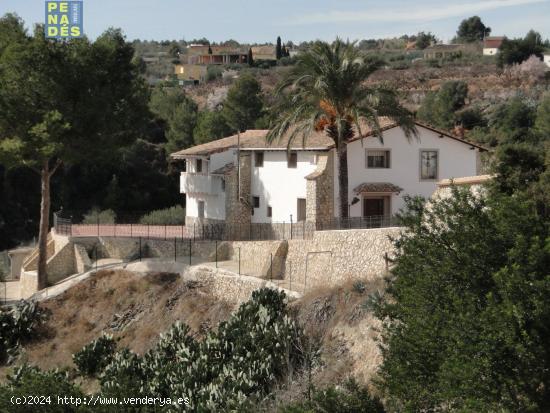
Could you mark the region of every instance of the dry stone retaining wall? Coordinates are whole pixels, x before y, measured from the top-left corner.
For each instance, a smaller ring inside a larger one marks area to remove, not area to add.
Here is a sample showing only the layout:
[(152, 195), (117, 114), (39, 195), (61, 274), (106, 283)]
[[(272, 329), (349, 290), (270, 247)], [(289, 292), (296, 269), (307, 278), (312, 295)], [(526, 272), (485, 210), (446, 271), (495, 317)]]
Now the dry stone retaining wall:
[(312, 240), (293, 240), (289, 241), (285, 279), (292, 277), (292, 282), (310, 287), (322, 285), (336, 285), (355, 278), (368, 278), (377, 277), (385, 273), (387, 269), (385, 254), (391, 257), (394, 250), (390, 237), (397, 237), (403, 229), (400, 228), (385, 228), (379, 229), (334, 231), (316, 231)]

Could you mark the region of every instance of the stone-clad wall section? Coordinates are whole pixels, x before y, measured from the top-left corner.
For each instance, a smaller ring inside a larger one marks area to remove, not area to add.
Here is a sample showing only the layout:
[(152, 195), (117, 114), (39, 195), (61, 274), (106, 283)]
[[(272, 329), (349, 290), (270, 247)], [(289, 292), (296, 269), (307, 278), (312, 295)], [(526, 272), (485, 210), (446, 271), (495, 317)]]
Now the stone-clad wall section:
[(327, 153), (319, 154), (317, 159), (317, 169), (310, 176), (306, 177), (307, 181), (306, 186), (306, 220), (311, 223), (328, 222), (334, 217), (334, 164), (332, 151)]
[(240, 259), (242, 273), (253, 274), (267, 278), (279, 279), (283, 277), (285, 272), (285, 266), (288, 249), (288, 242), (285, 240), (281, 241), (256, 241), (250, 242), (246, 241), (234, 242), (225, 242), (218, 248), (218, 259), (225, 260), (237, 261)]
[[(337, 285), (350, 279), (378, 277), (387, 271), (387, 264), (385, 255), (392, 256), (394, 249), (389, 237), (396, 237), (401, 233), (401, 228), (376, 229), (340, 231), (317, 231), (312, 240), (292, 240), (288, 242), (288, 249), (285, 279), (292, 277), (293, 283), (305, 285), (309, 288), (320, 285)], [(307, 278), (306, 275), (306, 261), (307, 263)]]
[(241, 153), (239, 162), (240, 164), (240, 195), (239, 192), (239, 174), (236, 167), (226, 176), (226, 222), (229, 224), (249, 224), (251, 221), (251, 204), (250, 206), (252, 171), (252, 158), (251, 153)]
[(72, 274), (76, 274), (76, 267), (74, 249), (74, 245), (71, 241), (63, 245), (56, 253), (53, 257), (48, 260), (47, 264), (48, 284), (54, 284)]

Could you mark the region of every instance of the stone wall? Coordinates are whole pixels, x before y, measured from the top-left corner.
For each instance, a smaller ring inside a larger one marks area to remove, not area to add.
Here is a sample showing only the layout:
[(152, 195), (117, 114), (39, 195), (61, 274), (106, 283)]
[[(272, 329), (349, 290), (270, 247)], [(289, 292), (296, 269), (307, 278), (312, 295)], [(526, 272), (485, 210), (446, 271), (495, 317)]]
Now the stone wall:
[(392, 256), (394, 248), (390, 238), (398, 236), (402, 230), (401, 228), (385, 228), (381, 229), (334, 231), (317, 231), (312, 240), (294, 240), (288, 241), (288, 250), (285, 275), (285, 279), (290, 280), (291, 276), (293, 284), (300, 284), (308, 288), (323, 285), (335, 285), (343, 283), (350, 279), (378, 277), (387, 271), (387, 263), (384, 255)]
[(218, 252), (218, 259), (223, 260), (240, 261), (241, 272), (266, 278), (281, 279), (285, 272), (285, 265), (288, 248), (288, 242), (284, 240), (282, 241), (251, 241), (225, 242), (220, 245)]
[(313, 223), (326, 222), (330, 221), (334, 216), (334, 159), (332, 151), (327, 153), (318, 154), (317, 163), (317, 169), (306, 178), (307, 182), (306, 209), (306, 220)]
[[(203, 282), (210, 287), (210, 292), (218, 299), (233, 302), (238, 305), (249, 300), (254, 291), (266, 287), (280, 290), (276, 285), (266, 280), (242, 275), (237, 275), (231, 272), (204, 266), (198, 266), (191, 269), (187, 276), (192, 279)], [(285, 291), (291, 300), (299, 296), (296, 293)]]
[(88, 252), (84, 246), (79, 244), (74, 244), (74, 252), (76, 272), (81, 273), (85, 272), (91, 269), (92, 265)]
[(37, 273), (33, 271), (34, 272), (22, 272), (19, 283), (20, 285), (20, 297), (25, 299), (30, 297), (38, 291), (38, 280)]
[(63, 244), (53, 257), (48, 260), (47, 264), (48, 284), (54, 284), (68, 276), (76, 273), (76, 267), (74, 249), (74, 245), (71, 241)]
[(249, 224), (251, 221), (251, 207), (250, 203), (251, 191), (252, 169), (252, 157), (251, 153), (246, 153), (240, 152), (240, 194), (239, 191), (239, 175), (236, 167), (226, 175), (226, 222), (229, 224)]

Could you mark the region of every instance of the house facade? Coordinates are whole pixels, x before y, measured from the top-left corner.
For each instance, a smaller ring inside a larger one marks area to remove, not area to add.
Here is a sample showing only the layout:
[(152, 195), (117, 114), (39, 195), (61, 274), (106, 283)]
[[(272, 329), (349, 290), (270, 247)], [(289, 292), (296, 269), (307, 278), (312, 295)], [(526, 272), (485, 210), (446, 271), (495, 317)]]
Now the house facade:
[(493, 56), (497, 54), (505, 38), (506, 37), (488, 37), (484, 40), (483, 49), (483, 55), (488, 56)]
[(550, 53), (545, 53), (543, 59), (545, 64), (549, 67), (550, 67)]
[(425, 49), (423, 54), (425, 59), (442, 59), (449, 58), (458, 57), (462, 55), (466, 48), (463, 44), (436, 44)]
[[(302, 139), (297, 139), (288, 150), (288, 138), (271, 144), (266, 143), (267, 130), (250, 130), (241, 134), (200, 145), (172, 154), (172, 159), (185, 160), (187, 170), (181, 173), (180, 192), (186, 195), (186, 225), (217, 223), (247, 224), (303, 221), (321, 223), (338, 217), (339, 203), (338, 163), (333, 142), (322, 132), (310, 134), (302, 147)], [(477, 175), (480, 167), (480, 153), (486, 149), (447, 133), (418, 123), (418, 138), (407, 139), (402, 130), (390, 121), (384, 121), (383, 143), (368, 131), (360, 138), (348, 143), (348, 205), (350, 217), (391, 217), (404, 206), (404, 195), (418, 195), (428, 198), (434, 193), (440, 180)]]
[(245, 50), (238, 47), (226, 46), (191, 45), (187, 46), (187, 54), (182, 57), (182, 59), (185, 63), (193, 65), (209, 65), (240, 64), (248, 63), (248, 50)]

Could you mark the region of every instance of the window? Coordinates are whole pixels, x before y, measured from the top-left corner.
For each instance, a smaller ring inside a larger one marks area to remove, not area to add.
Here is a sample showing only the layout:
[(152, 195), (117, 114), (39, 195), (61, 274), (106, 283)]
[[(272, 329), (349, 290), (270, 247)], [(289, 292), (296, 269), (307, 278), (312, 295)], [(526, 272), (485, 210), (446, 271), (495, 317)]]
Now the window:
[(256, 196), (253, 196), (253, 207), (255, 208), (259, 208), (260, 206), (260, 197)]
[(306, 206), (306, 199), (301, 198), (297, 198), (297, 221), (301, 222), (306, 220), (306, 215), (307, 211)]
[(270, 218), (272, 217), (272, 208), (273, 207), (269, 206), (267, 208), (267, 217)]
[(288, 154), (287, 165), (288, 168), (297, 168), (297, 152), (292, 152)]
[(423, 180), (434, 180), (438, 179), (438, 151), (434, 150), (422, 150), (420, 156), (420, 178)]
[(203, 217), (204, 219), (204, 211), (205, 205), (204, 201), (198, 201), (198, 217), (202, 219)]
[(390, 168), (390, 150), (366, 150), (367, 156), (366, 154), (367, 160), (367, 168)]
[(222, 192), (225, 192), (226, 187), (226, 183), (225, 179), (222, 178), (221, 181), (221, 188)]
[(255, 166), (258, 167), (263, 167), (264, 159), (264, 153), (262, 152), (256, 152), (255, 155)]
[(198, 173), (201, 173), (202, 171), (202, 159), (196, 159), (196, 171), (194, 172)]

